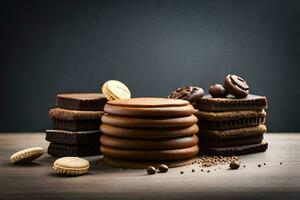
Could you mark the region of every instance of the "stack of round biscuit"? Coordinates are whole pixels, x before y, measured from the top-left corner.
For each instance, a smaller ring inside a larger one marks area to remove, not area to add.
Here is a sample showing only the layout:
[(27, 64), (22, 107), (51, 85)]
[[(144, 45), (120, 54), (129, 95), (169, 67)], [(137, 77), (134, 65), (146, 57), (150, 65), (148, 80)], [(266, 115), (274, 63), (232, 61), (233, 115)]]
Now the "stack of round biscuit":
[(180, 166), (191, 163), (199, 151), (198, 144), (198, 139), (194, 134), (198, 132), (197, 119), (193, 114), (195, 108), (187, 101), (181, 100), (158, 98), (133, 98), (131, 99), (120, 99), (107, 102), (104, 108), (106, 114), (102, 116), (102, 123), (100, 128), (103, 135), (100, 137), (101, 147), (101, 151), (104, 157), (103, 159), (105, 163), (113, 167), (128, 168), (143, 168), (149, 165), (156, 166), (160, 164), (166, 164), (170, 167)]

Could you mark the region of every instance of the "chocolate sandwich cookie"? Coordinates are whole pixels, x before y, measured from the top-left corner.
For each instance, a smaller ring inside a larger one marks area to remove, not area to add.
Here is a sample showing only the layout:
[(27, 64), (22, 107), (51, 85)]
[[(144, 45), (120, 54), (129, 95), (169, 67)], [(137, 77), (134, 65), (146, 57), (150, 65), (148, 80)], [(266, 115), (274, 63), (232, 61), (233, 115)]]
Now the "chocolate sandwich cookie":
[(49, 116), (52, 121), (52, 125), (53, 129), (65, 130), (76, 131), (80, 131), (95, 130), (99, 129), (99, 126), (101, 122), (101, 116), (105, 113), (102, 111), (82, 111), (70, 110), (58, 108), (53, 108), (55, 109), (50, 109), (49, 114)]
[(191, 103), (192, 103), (200, 99), (204, 96), (204, 90), (201, 88), (194, 86), (185, 86), (180, 88), (179, 88), (171, 93), (168, 97), (168, 98), (175, 99), (181, 99), (189, 101)]
[(106, 156), (102, 158), (104, 163), (105, 164), (111, 167), (120, 168), (139, 169), (144, 169), (148, 167), (149, 166), (154, 166), (156, 169), (162, 163), (166, 165), (170, 168), (183, 166), (194, 163), (196, 159), (196, 158), (187, 159), (183, 160), (171, 161), (161, 161), (157, 162), (145, 161), (130, 161), (112, 158)]
[(259, 152), (265, 152), (268, 147), (268, 143), (264, 141), (260, 142), (262, 143), (257, 144), (245, 145), (239, 146), (235, 146), (220, 148), (211, 147), (202, 145), (201, 152), (200, 152), (201, 154), (210, 155), (219, 155), (226, 156), (237, 155), (241, 155)]
[(198, 120), (196, 116), (192, 115), (184, 117), (170, 118), (143, 118), (127, 117), (112, 115), (108, 115), (106, 114), (101, 117), (103, 123), (113, 126), (122, 127), (132, 127), (136, 128), (147, 127), (151, 128), (158, 127), (182, 127), (194, 125)]
[(265, 125), (260, 125), (256, 126), (248, 127), (235, 129), (225, 130), (209, 130), (201, 129), (201, 130), (198, 136), (201, 139), (221, 140), (226, 139), (239, 138), (255, 136), (260, 136), (266, 133), (267, 129)]
[(190, 104), (182, 106), (175, 106), (153, 107), (149, 107), (121, 106), (112, 105), (109, 101), (105, 106), (104, 109), (105, 112), (114, 115), (129, 116), (133, 116), (137, 117), (138, 116), (144, 117), (153, 116), (166, 117), (170, 116), (174, 117), (179, 116), (188, 116), (194, 113), (194, 107)]
[(266, 115), (265, 111), (261, 110), (262, 111), (246, 111), (224, 112), (218, 112), (220, 113), (213, 112), (199, 111), (195, 112), (195, 114), (200, 120), (199, 119), (199, 124), (201, 124), (201, 129), (216, 130), (225, 130), (234, 129), (252, 126), (256, 126), (262, 124), (264, 124)]
[(237, 98), (242, 98), (246, 97), (249, 93), (249, 87), (245, 80), (242, 78), (236, 75), (232, 75), (231, 74), (227, 75), (224, 82), (224, 86), (226, 90), (229, 94), (231, 94)]
[(114, 137), (133, 139), (157, 139), (170, 138), (179, 137), (190, 136), (197, 133), (199, 129), (197, 125), (195, 124), (191, 126), (184, 127), (166, 128), (129, 128), (112, 126), (105, 124), (101, 124), (100, 127), (101, 132), (106, 135)]
[(197, 109), (204, 111), (220, 112), (225, 111), (230, 111), (251, 110), (259, 110), (266, 109), (267, 107), (267, 100), (265, 96), (261, 96), (249, 94), (246, 98), (241, 99), (237, 99), (230, 95), (227, 96), (227, 98), (212, 98), (212, 96), (208, 95), (205, 96), (196, 102), (195, 101), (194, 107)]
[(135, 161), (156, 161), (181, 160), (188, 159), (192, 158), (198, 154), (199, 150), (199, 149), (198, 145), (193, 146), (188, 148), (179, 149), (167, 150), (155, 150), (151, 151), (147, 150), (130, 150), (118, 149), (109, 147), (102, 145), (101, 145), (100, 149), (105, 158), (106, 157), (124, 160)]
[(228, 138), (211, 139), (213, 138), (200, 137), (200, 146), (205, 145), (203, 146), (215, 147), (219, 148), (220, 147), (240, 146), (243, 145), (257, 144), (262, 142), (264, 137), (263, 138), (263, 134), (259, 135), (249, 136), (240, 137)]
[(96, 144), (99, 142), (97, 142), (101, 132), (99, 130), (85, 131), (77, 131), (57, 130), (46, 130), (46, 139), (47, 141), (59, 144), (74, 145), (92, 144)]
[(180, 149), (192, 147), (192, 146), (197, 145), (198, 141), (198, 139), (195, 135), (184, 137), (168, 139), (144, 140), (128, 139), (124, 139), (102, 135), (100, 139), (101, 144), (107, 147), (116, 148), (116, 149), (135, 150), (163, 150)]
[(80, 145), (66, 145), (62, 144), (50, 143), (48, 149), (47, 153), (51, 155), (56, 157), (73, 156), (77, 156), (81, 157), (90, 156), (100, 155), (100, 149), (98, 144)]
[(64, 109), (74, 110), (87, 111), (92, 111), (103, 110), (104, 105), (107, 101), (106, 97), (103, 94), (99, 93), (67, 93), (65, 94), (58, 94), (56, 99), (56, 103), (57, 107)]
[(49, 115), (50, 119), (64, 120), (69, 121), (75, 121), (84, 120), (82, 121), (91, 120), (100, 120), (102, 116), (105, 113), (102, 111), (84, 111), (70, 110), (58, 108), (54, 108), (49, 110)]

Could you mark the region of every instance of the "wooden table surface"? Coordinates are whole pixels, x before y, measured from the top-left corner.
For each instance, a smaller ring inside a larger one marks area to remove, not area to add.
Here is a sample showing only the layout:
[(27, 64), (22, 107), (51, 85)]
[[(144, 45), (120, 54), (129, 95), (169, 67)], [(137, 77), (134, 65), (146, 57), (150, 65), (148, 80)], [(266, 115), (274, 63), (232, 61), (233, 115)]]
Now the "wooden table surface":
[[(266, 152), (243, 156), (239, 157), (242, 163), (246, 168), (241, 168), (237, 170), (228, 170), (228, 166), (214, 167), (208, 168), (210, 173), (200, 171), (201, 168), (197, 164), (171, 169), (167, 173), (151, 175), (146, 175), (145, 170), (123, 170), (107, 167), (98, 163), (102, 156), (86, 158), (91, 161), (91, 169), (87, 175), (78, 177), (66, 177), (55, 174), (52, 169), (52, 164), (55, 159), (48, 155), (44, 155), (33, 164), (27, 165), (13, 165), (9, 163), (9, 158), (11, 154), (20, 149), (36, 146), (43, 146), (46, 150), (48, 143), (44, 140), (45, 133), (24, 133), (4, 134), (0, 134), (0, 199), (95, 199), (210, 199), (296, 199), (300, 199), (300, 134), (292, 134), (282, 133), (272, 134), (268, 133), (265, 137), (269, 144), (269, 148)], [(258, 168), (258, 164), (262, 164), (262, 167)], [(179, 173), (184, 170), (184, 174)], [(195, 172), (191, 171), (195, 168)]]

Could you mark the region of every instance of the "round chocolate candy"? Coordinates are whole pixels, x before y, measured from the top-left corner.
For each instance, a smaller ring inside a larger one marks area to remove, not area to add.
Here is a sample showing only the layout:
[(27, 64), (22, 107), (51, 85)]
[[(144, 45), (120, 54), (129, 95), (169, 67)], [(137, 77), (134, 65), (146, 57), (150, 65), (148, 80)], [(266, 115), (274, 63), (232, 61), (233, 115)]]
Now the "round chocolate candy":
[(229, 166), (230, 168), (230, 169), (234, 170), (239, 168), (240, 166), (240, 164), (238, 162), (234, 161), (232, 161)]
[(148, 174), (150, 174), (151, 175), (156, 173), (156, 171), (155, 167), (151, 166), (148, 166), (146, 170)]
[(163, 164), (162, 164), (158, 166), (158, 170), (162, 173), (164, 173), (168, 171), (168, 166)]
[(231, 94), (237, 98), (242, 98), (246, 97), (249, 93), (249, 87), (245, 80), (242, 78), (236, 75), (232, 75), (230, 74), (228, 75), (227, 75), (224, 82), (224, 86), (228, 93)]
[(212, 97), (216, 98), (220, 98), (225, 97), (227, 96), (227, 92), (225, 88), (224, 89), (223, 85), (219, 84), (215, 84), (211, 85), (209, 89), (209, 93)]
[(191, 103), (200, 99), (204, 96), (204, 90), (202, 88), (194, 86), (183, 86), (185, 87), (181, 87), (171, 93), (168, 97), (168, 98), (177, 99), (181, 99), (189, 101)]

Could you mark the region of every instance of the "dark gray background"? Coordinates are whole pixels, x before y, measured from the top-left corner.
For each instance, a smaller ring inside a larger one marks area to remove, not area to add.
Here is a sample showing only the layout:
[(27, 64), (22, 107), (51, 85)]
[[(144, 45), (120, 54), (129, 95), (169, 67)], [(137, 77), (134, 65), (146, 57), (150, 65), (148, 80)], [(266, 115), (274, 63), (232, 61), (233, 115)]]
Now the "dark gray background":
[(251, 1), (187, 1), (68, 1), (61, 0), (57, 1), (1, 1), (0, 36), (1, 53), (0, 68), (0, 104), (1, 108), (0, 132), (19, 131), (41, 131), (51, 126), (48, 117), (48, 109), (55, 106), (56, 93), (85, 91), (98, 92), (103, 82), (110, 79), (120, 80), (129, 86), (134, 97), (145, 96), (166, 96), (173, 90), (182, 85), (197, 85), (207, 90), (211, 83), (222, 83), (225, 75), (229, 73), (238, 74), (246, 79), (253, 93), (267, 96), (269, 104), (267, 123), (270, 132), (300, 131), (299, 108), (300, 95), (299, 88), (299, 37), (300, 1), (267, 1), (263, 0)]

